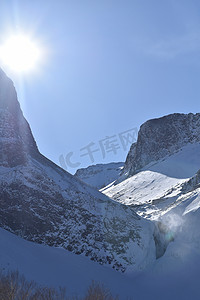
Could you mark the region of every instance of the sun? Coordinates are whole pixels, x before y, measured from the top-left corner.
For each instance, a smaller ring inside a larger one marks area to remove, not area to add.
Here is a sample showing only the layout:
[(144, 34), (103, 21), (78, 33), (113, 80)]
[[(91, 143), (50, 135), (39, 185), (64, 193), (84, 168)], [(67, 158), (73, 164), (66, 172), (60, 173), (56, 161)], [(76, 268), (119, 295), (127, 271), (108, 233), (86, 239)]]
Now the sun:
[(16, 35), (12, 36), (5, 41), (1, 46), (0, 44), (0, 59), (2, 62), (4, 64), (14, 71), (19, 72), (26, 72), (32, 70), (36, 67), (38, 62), (40, 58), (40, 53), (41, 55), (39, 48), (35, 42), (29, 37), (25, 35), (19, 34), (20, 35)]

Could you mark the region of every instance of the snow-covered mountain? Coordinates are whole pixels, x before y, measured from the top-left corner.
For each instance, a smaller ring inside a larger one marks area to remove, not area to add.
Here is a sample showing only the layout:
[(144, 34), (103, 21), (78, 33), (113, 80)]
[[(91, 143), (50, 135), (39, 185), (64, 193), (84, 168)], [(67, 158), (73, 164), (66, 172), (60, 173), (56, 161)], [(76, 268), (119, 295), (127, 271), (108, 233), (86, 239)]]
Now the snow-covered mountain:
[(75, 176), (84, 182), (98, 189), (98, 190), (108, 185), (119, 178), (120, 175), (124, 165), (123, 161), (118, 163), (99, 164), (88, 166), (90, 167), (78, 169), (75, 174)]
[(22, 113), (12, 81), (0, 70), (0, 199), (0, 226), (29, 240), (53, 246), (62, 247), (77, 254), (88, 256), (92, 260), (107, 265), (122, 272), (129, 268), (138, 269), (144, 268), (155, 259), (155, 245), (153, 237), (154, 225), (150, 222), (138, 216), (132, 208), (114, 201), (65, 171), (46, 158), (39, 152), (29, 126)]
[[(80, 295), (93, 278), (103, 282), (113, 291), (117, 284), (116, 293), (120, 294), (120, 300), (133, 295), (137, 299), (159, 299), (161, 294), (163, 299), (199, 299), (197, 280), (199, 273), (200, 233), (199, 235), (200, 215), (200, 114), (174, 114), (158, 119), (148, 121), (141, 126), (137, 142), (132, 145), (122, 171), (123, 163), (93, 166), (80, 170), (73, 176), (56, 165), (41, 154), (38, 149), (30, 128), (22, 113), (12, 81), (0, 69), (0, 227), (31, 241), (64, 249), (57, 249), (28, 242), (0, 228), (0, 267), (6, 269), (18, 269), (30, 279), (38, 279), (40, 283), (57, 285), (62, 283), (65, 276), (71, 283), (70, 293), (73, 294), (78, 285), (78, 291)], [(108, 266), (126, 273), (124, 276), (104, 266)], [(138, 276), (138, 270), (147, 270)], [(162, 293), (168, 287), (170, 291)], [(11, 251), (15, 246), (16, 252)], [(96, 189), (101, 188), (101, 193)], [(52, 276), (46, 276), (52, 272)]]
[(122, 203), (129, 205), (143, 206), (143, 204), (148, 205), (153, 201), (164, 197), (174, 191), (178, 192), (184, 182), (188, 181), (200, 168), (200, 114), (193, 114), (173, 114), (157, 119), (149, 120), (142, 125), (138, 134), (138, 141), (132, 145), (128, 154), (126, 160), (121, 176), (113, 183), (102, 189), (105, 194)]

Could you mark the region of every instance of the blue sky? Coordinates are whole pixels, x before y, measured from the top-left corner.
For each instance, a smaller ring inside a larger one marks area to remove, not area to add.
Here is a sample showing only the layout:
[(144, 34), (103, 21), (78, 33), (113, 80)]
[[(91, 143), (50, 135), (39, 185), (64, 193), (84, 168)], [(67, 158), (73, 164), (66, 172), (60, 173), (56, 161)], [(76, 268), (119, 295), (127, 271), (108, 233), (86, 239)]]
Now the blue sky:
[[(44, 50), (45, 54), (43, 60), (34, 72), (22, 75), (16, 74), (4, 68), (7, 74), (13, 79), (23, 111), (30, 124), (40, 150), (45, 155), (58, 164), (60, 155), (64, 157), (71, 152), (70, 160), (75, 163), (79, 163), (79, 167), (84, 167), (91, 164), (89, 156), (79, 156), (85, 152), (79, 150), (90, 144), (97, 152), (93, 153), (94, 163), (98, 163), (124, 160), (128, 151), (124, 150), (119, 139), (119, 134), (126, 131), (139, 126), (148, 119), (162, 116), (173, 112), (194, 113), (199, 112), (200, 86), (200, 2), (193, 0), (131, 0), (106, 0), (40, 1), (15, 0), (0, 1), (0, 43), (12, 32), (22, 32), (33, 37)], [(106, 146), (104, 138), (113, 136), (110, 142), (114, 142), (116, 146), (115, 152), (102, 151), (101, 145)], [(67, 170), (73, 173), (75, 169), (66, 164)]]

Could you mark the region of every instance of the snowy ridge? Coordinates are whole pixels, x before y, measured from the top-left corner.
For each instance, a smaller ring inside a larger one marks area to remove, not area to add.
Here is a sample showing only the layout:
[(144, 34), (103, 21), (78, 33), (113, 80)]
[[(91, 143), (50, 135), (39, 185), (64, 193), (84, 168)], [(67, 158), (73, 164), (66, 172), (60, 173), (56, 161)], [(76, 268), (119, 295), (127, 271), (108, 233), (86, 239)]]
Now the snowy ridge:
[(124, 163), (120, 162), (119, 163), (115, 163), (101, 164), (93, 165), (86, 168), (78, 169), (75, 174), (75, 176), (84, 182), (98, 189), (98, 190), (108, 185), (118, 179), (121, 173)]

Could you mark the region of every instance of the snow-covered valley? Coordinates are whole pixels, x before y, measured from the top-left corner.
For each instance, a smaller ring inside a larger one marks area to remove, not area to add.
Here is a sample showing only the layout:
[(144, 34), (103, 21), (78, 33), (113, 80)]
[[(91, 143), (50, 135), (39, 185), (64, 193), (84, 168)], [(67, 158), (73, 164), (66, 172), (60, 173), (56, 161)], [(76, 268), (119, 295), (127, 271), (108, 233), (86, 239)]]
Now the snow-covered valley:
[(34, 280), (38, 283), (55, 287), (64, 286), (70, 296), (77, 295), (82, 297), (92, 280), (102, 283), (121, 299), (190, 299), (199, 299), (198, 280), (200, 273), (200, 235), (199, 231), (200, 221), (199, 211), (200, 205), (200, 114), (175, 114), (148, 121), (141, 126), (137, 142), (132, 145), (124, 163), (101, 164), (78, 170), (75, 177), (52, 162), (40, 153), (28, 123), (22, 113), (13, 84), (0, 69), (0, 244), (0, 267), (2, 271), (17, 270), (29, 280)]

